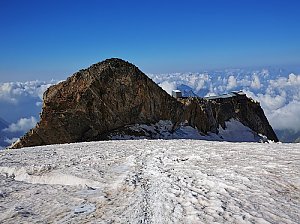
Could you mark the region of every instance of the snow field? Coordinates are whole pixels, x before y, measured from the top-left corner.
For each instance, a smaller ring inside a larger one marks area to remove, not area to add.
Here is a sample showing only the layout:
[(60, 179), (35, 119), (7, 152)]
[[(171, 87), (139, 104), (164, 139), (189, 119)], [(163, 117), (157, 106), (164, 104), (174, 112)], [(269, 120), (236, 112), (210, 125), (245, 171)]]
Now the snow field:
[(132, 141), (112, 141), (57, 145), (0, 151), (0, 223), (35, 223), (39, 222), (62, 223), (222, 223), (300, 223), (300, 144), (235, 143), (194, 140), (136, 140)]

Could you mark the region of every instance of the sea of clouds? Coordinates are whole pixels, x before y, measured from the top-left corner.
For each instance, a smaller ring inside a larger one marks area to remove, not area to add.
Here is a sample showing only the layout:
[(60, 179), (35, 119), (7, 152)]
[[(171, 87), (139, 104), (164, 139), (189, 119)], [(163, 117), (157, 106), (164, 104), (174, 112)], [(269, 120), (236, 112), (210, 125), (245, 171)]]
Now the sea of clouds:
[[(207, 96), (218, 95), (232, 91), (238, 90), (242, 90), (250, 97), (260, 102), (269, 121), (278, 134), (287, 133), (296, 137), (300, 137), (300, 75), (280, 70), (262, 69), (256, 70), (231, 69), (227, 70), (196, 73), (151, 74), (147, 75), (169, 93), (175, 89), (180, 89), (187, 95), (191, 95), (195, 94), (202, 97)], [(0, 117), (8, 123), (0, 129), (0, 146), (4, 147), (10, 144), (37, 124), (41, 110), (43, 93), (49, 87), (59, 81), (52, 80), (47, 82), (43, 81), (14, 82), (0, 83)]]
[(0, 118), (3, 119), (0, 123), (1, 130), (0, 131), (0, 148), (9, 145), (33, 127), (34, 127), (39, 119), (39, 113), (41, 112), (42, 102), (42, 97), (45, 90), (50, 86), (58, 82), (56, 81), (52, 80), (47, 82), (43, 81), (14, 82), (0, 83)]
[(165, 90), (169, 93), (174, 89), (180, 89), (187, 95), (193, 95), (192, 93), (202, 97), (207, 96), (220, 95), (231, 91), (240, 90), (244, 91), (247, 95), (257, 101), (259, 101), (269, 121), (279, 135), (282, 131), (287, 131), (291, 134), (300, 137), (300, 75), (280, 70), (263, 69), (257, 70), (229, 69), (229, 70), (209, 72), (199, 73), (186, 73), (164, 74), (154, 75), (156, 74), (149, 74), (149, 76)]

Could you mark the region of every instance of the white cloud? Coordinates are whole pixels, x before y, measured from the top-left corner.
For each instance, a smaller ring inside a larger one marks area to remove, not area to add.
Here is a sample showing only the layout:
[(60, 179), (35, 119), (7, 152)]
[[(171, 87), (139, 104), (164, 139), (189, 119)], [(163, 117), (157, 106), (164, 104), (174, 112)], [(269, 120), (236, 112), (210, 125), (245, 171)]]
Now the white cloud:
[[(299, 118), (300, 109), (300, 75), (293, 73), (277, 74), (272, 71), (264, 69), (259, 71), (235, 69), (235, 70), (214, 71), (201, 73), (184, 73), (162, 74), (149, 74), (148, 76), (161, 86), (165, 91), (171, 94), (172, 90), (182, 85), (189, 86), (198, 96), (219, 95), (234, 90), (242, 89), (252, 98), (260, 102), (272, 126), (276, 129), (287, 129), (300, 130)], [(0, 83), (0, 113), (0, 117), (10, 121), (16, 121), (6, 130), (15, 131), (21, 131), (26, 132), (35, 125), (36, 121), (30, 117), (38, 117), (42, 104), (41, 100), (44, 92), (50, 85), (57, 83), (56, 81), (45, 82), (37, 81), (30, 81), (28, 82)], [(27, 117), (22, 120), (21, 117)]]
[(203, 80), (199, 80), (197, 83), (195, 90), (198, 91), (202, 89), (205, 85), (205, 81), (207, 80), (201, 79)]
[(172, 90), (175, 90), (177, 87), (175, 82), (171, 82), (165, 81), (159, 84), (159, 86), (163, 89), (169, 94), (171, 95), (172, 94)]
[(0, 100), (9, 102), (13, 104), (16, 104), (17, 102), (17, 100), (15, 96), (13, 85), (12, 83), (3, 83), (1, 84), (0, 85)]
[(249, 77), (245, 77), (239, 80), (238, 81), (238, 85), (244, 87), (252, 86), (251, 85), (252, 81), (247, 78)]
[(41, 104), (43, 94), (46, 89), (54, 84), (58, 82), (53, 80), (49, 82), (39, 81), (15, 82), (0, 83), (0, 117), (10, 122), (14, 122), (18, 121), (21, 117), (32, 117), (30, 116), (38, 117), (41, 111), (42, 103)]
[(269, 115), (269, 120), (274, 129), (282, 130), (287, 129), (291, 129), (296, 132), (300, 130), (300, 102), (296, 101), (293, 101), (288, 104), (274, 111), (270, 114)]
[(3, 129), (4, 132), (10, 132), (14, 133), (15, 132), (26, 132), (32, 128), (36, 125), (37, 121), (35, 117), (31, 117), (29, 118), (22, 118), (15, 123), (10, 124), (8, 128)]
[(260, 89), (261, 87), (261, 85), (259, 77), (255, 74), (253, 75), (253, 79), (251, 83), (251, 87), (255, 89)]
[(300, 75), (296, 75), (292, 73), (290, 74), (289, 75), (288, 80), (288, 84), (291, 85), (295, 85), (300, 86)]
[(25, 100), (30, 97), (33, 98), (38, 98), (42, 101), (43, 94), (46, 89), (50, 86), (58, 82), (53, 80), (52, 80), (49, 82), (36, 81), (18, 82), (14, 82), (0, 83), (0, 102), (5, 102), (13, 104), (17, 104), (20, 102)]
[(268, 110), (275, 110), (282, 107), (286, 104), (286, 96), (285, 94), (281, 95), (272, 96), (268, 94), (262, 95), (264, 94), (258, 94), (257, 96), (257, 100), (261, 102), (262, 107)]
[(209, 75), (207, 74), (199, 74), (197, 78), (196, 74), (194, 80), (195, 91), (197, 91), (197, 92), (204, 88), (208, 88), (207, 87), (209, 84), (211, 80), (210, 79)]
[(276, 129), (300, 129), (300, 124), (298, 122), (300, 103), (300, 76), (293, 73), (283, 75), (282, 73), (278, 73), (265, 69), (255, 71), (238, 69), (234, 70), (229, 70), (206, 73), (181, 73), (157, 75), (149, 75), (162, 84), (169, 93), (174, 88), (182, 84), (186, 85), (192, 88), (195, 93), (200, 96), (219, 95), (234, 89), (242, 89), (249, 96), (255, 100), (260, 102), (263, 109), (272, 126)]
[(230, 77), (229, 75), (227, 87), (226, 89), (229, 90), (233, 89), (237, 87), (237, 82), (236, 78), (232, 75)]

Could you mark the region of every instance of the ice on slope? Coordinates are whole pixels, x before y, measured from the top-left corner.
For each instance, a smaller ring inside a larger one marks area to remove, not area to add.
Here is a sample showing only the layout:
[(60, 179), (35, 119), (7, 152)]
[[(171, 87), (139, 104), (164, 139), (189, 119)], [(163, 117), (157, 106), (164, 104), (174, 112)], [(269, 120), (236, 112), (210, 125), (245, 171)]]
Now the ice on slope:
[[(138, 141), (118, 141), (83, 143), (38, 147), (15, 150), (8, 150), (0, 152), (0, 223), (7, 223), (83, 223), (87, 222), (92, 223), (300, 223), (300, 144), (276, 144), (236, 143), (190, 140), (140, 140)], [(72, 184), (60, 181), (66, 177), (75, 177)], [(24, 174), (32, 178), (19, 179)], [(58, 178), (55, 182), (53, 177)]]

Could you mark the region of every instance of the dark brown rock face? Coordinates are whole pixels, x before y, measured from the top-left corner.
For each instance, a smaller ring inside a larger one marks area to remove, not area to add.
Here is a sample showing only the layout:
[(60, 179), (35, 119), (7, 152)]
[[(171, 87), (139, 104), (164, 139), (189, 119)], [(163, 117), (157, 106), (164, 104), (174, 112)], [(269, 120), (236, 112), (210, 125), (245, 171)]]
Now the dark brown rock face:
[(277, 138), (259, 105), (251, 102), (248, 98), (242, 99), (233, 99), (228, 102), (219, 103), (198, 98), (194, 98), (178, 101), (169, 95), (143, 73), (135, 66), (120, 59), (108, 59), (76, 73), (65, 81), (50, 87), (44, 94), (43, 99), (44, 103), (40, 121), (35, 128), (30, 131), (12, 147), (17, 148), (40, 145), (99, 140), (104, 140), (107, 133), (131, 124), (155, 123), (161, 120), (170, 120), (175, 124), (174, 128), (182, 122), (187, 121), (191, 126), (196, 127), (203, 133), (212, 132), (216, 132), (219, 124), (223, 126), (225, 121), (231, 118), (238, 118), (243, 124), (248, 126), (255, 131), (265, 135), (271, 139), (277, 141)]
[(162, 119), (175, 121), (180, 111), (181, 105), (158, 86), (135, 66), (129, 63), (119, 59), (108, 59), (76, 73), (65, 81), (50, 87), (44, 94), (43, 98), (44, 102), (41, 120), (35, 128), (25, 135), (15, 147), (19, 147), (60, 143), (78, 142), (83, 141), (101, 140), (102, 134), (129, 124), (138, 123), (152, 123)]
[(239, 121), (244, 125), (248, 127), (257, 133), (265, 135), (268, 139), (273, 141), (278, 142), (278, 138), (270, 125), (259, 103), (249, 98), (245, 95), (240, 95), (236, 94), (236, 95), (227, 98), (207, 99), (197, 98), (183, 99), (180, 101), (186, 105), (184, 115), (184, 119), (186, 119), (191, 126), (195, 127), (203, 133), (211, 132), (218, 133), (219, 124), (223, 129), (227, 128), (225, 122), (231, 119), (235, 119)]

